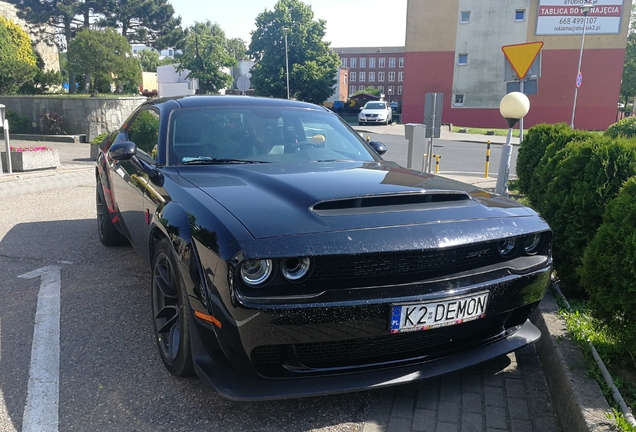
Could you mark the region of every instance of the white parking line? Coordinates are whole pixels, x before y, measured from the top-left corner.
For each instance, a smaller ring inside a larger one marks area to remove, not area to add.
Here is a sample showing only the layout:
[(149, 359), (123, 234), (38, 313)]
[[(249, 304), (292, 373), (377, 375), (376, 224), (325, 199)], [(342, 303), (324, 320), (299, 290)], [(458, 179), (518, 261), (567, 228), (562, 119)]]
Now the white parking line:
[(54, 432), (58, 431), (59, 389), (60, 337), (60, 297), (61, 279), (59, 266), (47, 266), (19, 276), (21, 278), (30, 279), (41, 277), (40, 290), (38, 296), (32, 347), (27, 397), (23, 418), (23, 432), (32, 432), (41, 431)]

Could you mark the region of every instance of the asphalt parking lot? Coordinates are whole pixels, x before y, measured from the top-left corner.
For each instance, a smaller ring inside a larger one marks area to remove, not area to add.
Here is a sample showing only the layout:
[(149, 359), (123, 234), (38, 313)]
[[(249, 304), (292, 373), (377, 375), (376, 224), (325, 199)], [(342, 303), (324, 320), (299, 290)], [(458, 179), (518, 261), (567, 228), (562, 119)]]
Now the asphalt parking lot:
[[(157, 384), (185, 397), (176, 406), (198, 419), (190, 426), (172, 427), (171, 422), (184, 418), (175, 410), (174, 414), (154, 411), (153, 404), (135, 397), (155, 398), (152, 392), (133, 390), (130, 384), (117, 383), (117, 379), (143, 381), (118, 367), (111, 370), (109, 365), (99, 365), (112, 373), (108, 385), (115, 389), (120, 385), (124, 390), (120, 403), (91, 404), (84, 401), (76, 403), (90, 411), (82, 413), (60, 400), (60, 424), (75, 430), (89, 430), (82, 427), (89, 418), (93, 420), (94, 430), (119, 430), (126, 423), (110, 417), (146, 419), (156, 415), (162, 422), (136, 421), (132, 430), (213, 430), (265, 430), (360, 431), (539, 431), (612, 430), (606, 415), (610, 411), (595, 382), (586, 376), (587, 369), (577, 348), (568, 342), (567, 333), (556, 313), (553, 300), (548, 295), (534, 319), (544, 335), (539, 343), (464, 371), (417, 383), (357, 394), (318, 398), (319, 402), (270, 403), (238, 406), (206, 395), (209, 390), (196, 380), (183, 382), (166, 375), (159, 361), (142, 368), (143, 373), (161, 375), (162, 382)], [(94, 184), (94, 170), (87, 144), (51, 142), (40, 142), (60, 151), (61, 166), (55, 170), (0, 175), (0, 215), (7, 225), (0, 232), (0, 262), (5, 261), (9, 268), (22, 268), (19, 263), (34, 261), (51, 265), (44, 252), (56, 245), (43, 245), (56, 236), (30, 232), (24, 242), (16, 241), (13, 236), (25, 222), (35, 211), (41, 220), (53, 221), (60, 226), (58, 243), (80, 262), (86, 253), (105, 254), (88, 260), (80, 275), (73, 276), (68, 269), (62, 274), (82, 280), (90, 287), (92, 273), (101, 271), (108, 262), (100, 258), (116, 258), (111, 252), (75, 243), (83, 238), (79, 233), (90, 231), (90, 217), (94, 215), (93, 203), (85, 199), (78, 205), (76, 218), (60, 210), (72, 208), (72, 202), (66, 202), (58, 208), (43, 207), (40, 198), (45, 193), (49, 204), (57, 200), (72, 200), (73, 196), (91, 197)], [(0, 412), (0, 430), (9, 430), (19, 424), (20, 409), (5, 397), (23, 385), (5, 377), (1, 379), (6, 409)], [(64, 390), (60, 397), (70, 397), (69, 382), (79, 387), (95, 383), (90, 372), (74, 361), (75, 373), (68, 370), (68, 365), (61, 364)], [(124, 282), (142, 296), (147, 284), (145, 278), (147, 271), (125, 251), (127, 262), (116, 261), (133, 274)], [(140, 314), (147, 333), (139, 336), (146, 343), (152, 338), (144, 310), (129, 309), (121, 317), (131, 326)], [(156, 357), (154, 351), (142, 354), (134, 348), (122, 361), (136, 371), (135, 360), (150, 362)], [(229, 413), (231, 408), (246, 415), (243, 417), (227, 414), (226, 422), (209, 412), (195, 410), (204, 406), (201, 401), (212, 404), (222, 412)], [(460, 175), (463, 180), (487, 189), (494, 187), (494, 180)], [(95, 344), (88, 329), (82, 341), (67, 340), (62, 344), (63, 360), (65, 345), (69, 351), (78, 344)], [(4, 362), (11, 359), (4, 354), (8, 343), (26, 343), (0, 335)], [(266, 412), (282, 408), (291, 411), (277, 419)], [(2, 278), (0, 287), (7, 293), (14, 292), (8, 278)], [(9, 302), (5, 295), (4, 308), (0, 307), (0, 317), (7, 315)], [(32, 142), (12, 141), (13, 146), (32, 145)], [(96, 322), (105, 319), (96, 311), (92, 317)], [(25, 397), (23, 389), (16, 392), (16, 400)], [(189, 396), (195, 400), (191, 407), (185, 408)], [(399, 135), (399, 126), (389, 132)], [(72, 220), (78, 220), (77, 231), (73, 227)], [(108, 338), (107, 343), (115, 343), (118, 338)], [(255, 410), (256, 414), (246, 414), (246, 410)], [(126, 348), (135, 347), (130, 340)], [(4, 320), (0, 331), (7, 327)], [(170, 401), (176, 396), (164, 396)], [(166, 404), (158, 404), (164, 411)], [(377, 128), (374, 133), (385, 133)], [(58, 258), (70, 254), (60, 253)], [(89, 357), (98, 362), (98, 357)]]

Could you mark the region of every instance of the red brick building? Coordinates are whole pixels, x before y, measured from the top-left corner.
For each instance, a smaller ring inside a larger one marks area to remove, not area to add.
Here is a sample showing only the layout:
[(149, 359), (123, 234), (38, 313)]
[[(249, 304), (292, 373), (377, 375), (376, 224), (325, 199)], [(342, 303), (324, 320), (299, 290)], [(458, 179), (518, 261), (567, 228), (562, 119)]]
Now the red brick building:
[(384, 94), (387, 101), (397, 101), (401, 107), (402, 101), (404, 78), (404, 47), (345, 47), (331, 49), (340, 56), (342, 68), (348, 68), (348, 91), (349, 97), (357, 91), (370, 87), (378, 89)]

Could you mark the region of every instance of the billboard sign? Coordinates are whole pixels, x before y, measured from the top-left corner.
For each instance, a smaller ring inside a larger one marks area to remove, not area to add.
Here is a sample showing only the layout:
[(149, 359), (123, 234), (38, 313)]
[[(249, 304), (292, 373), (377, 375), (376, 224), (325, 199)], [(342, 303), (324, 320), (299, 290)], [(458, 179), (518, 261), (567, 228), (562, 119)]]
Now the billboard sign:
[(580, 6), (586, 2), (582, 0), (539, 0), (536, 35), (582, 35), (584, 22), (586, 22), (586, 34), (619, 34), (621, 20), (623, 12), (624, 0), (593, 0), (593, 6), (589, 14), (585, 18)]

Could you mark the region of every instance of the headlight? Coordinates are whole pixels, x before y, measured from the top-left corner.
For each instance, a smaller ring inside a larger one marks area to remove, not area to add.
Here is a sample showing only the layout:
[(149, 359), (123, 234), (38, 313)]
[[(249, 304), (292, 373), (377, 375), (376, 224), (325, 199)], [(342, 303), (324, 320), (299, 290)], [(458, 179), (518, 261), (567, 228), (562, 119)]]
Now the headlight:
[(285, 258), (282, 262), (281, 267), (281, 271), (284, 277), (288, 280), (292, 282), (296, 282), (307, 276), (311, 268), (311, 260), (306, 257), (301, 257), (299, 258)]
[(526, 236), (523, 240), (523, 246), (525, 254), (533, 255), (537, 253), (540, 249), (542, 245), (542, 233), (536, 233)]
[(498, 244), (498, 250), (499, 254), (503, 257), (510, 257), (515, 254), (516, 250), (517, 242), (517, 238), (510, 238), (508, 239), (500, 240)]
[(251, 286), (254, 286), (262, 284), (267, 281), (273, 272), (273, 264), (271, 260), (267, 259), (250, 259), (242, 263), (240, 273), (243, 282)]

